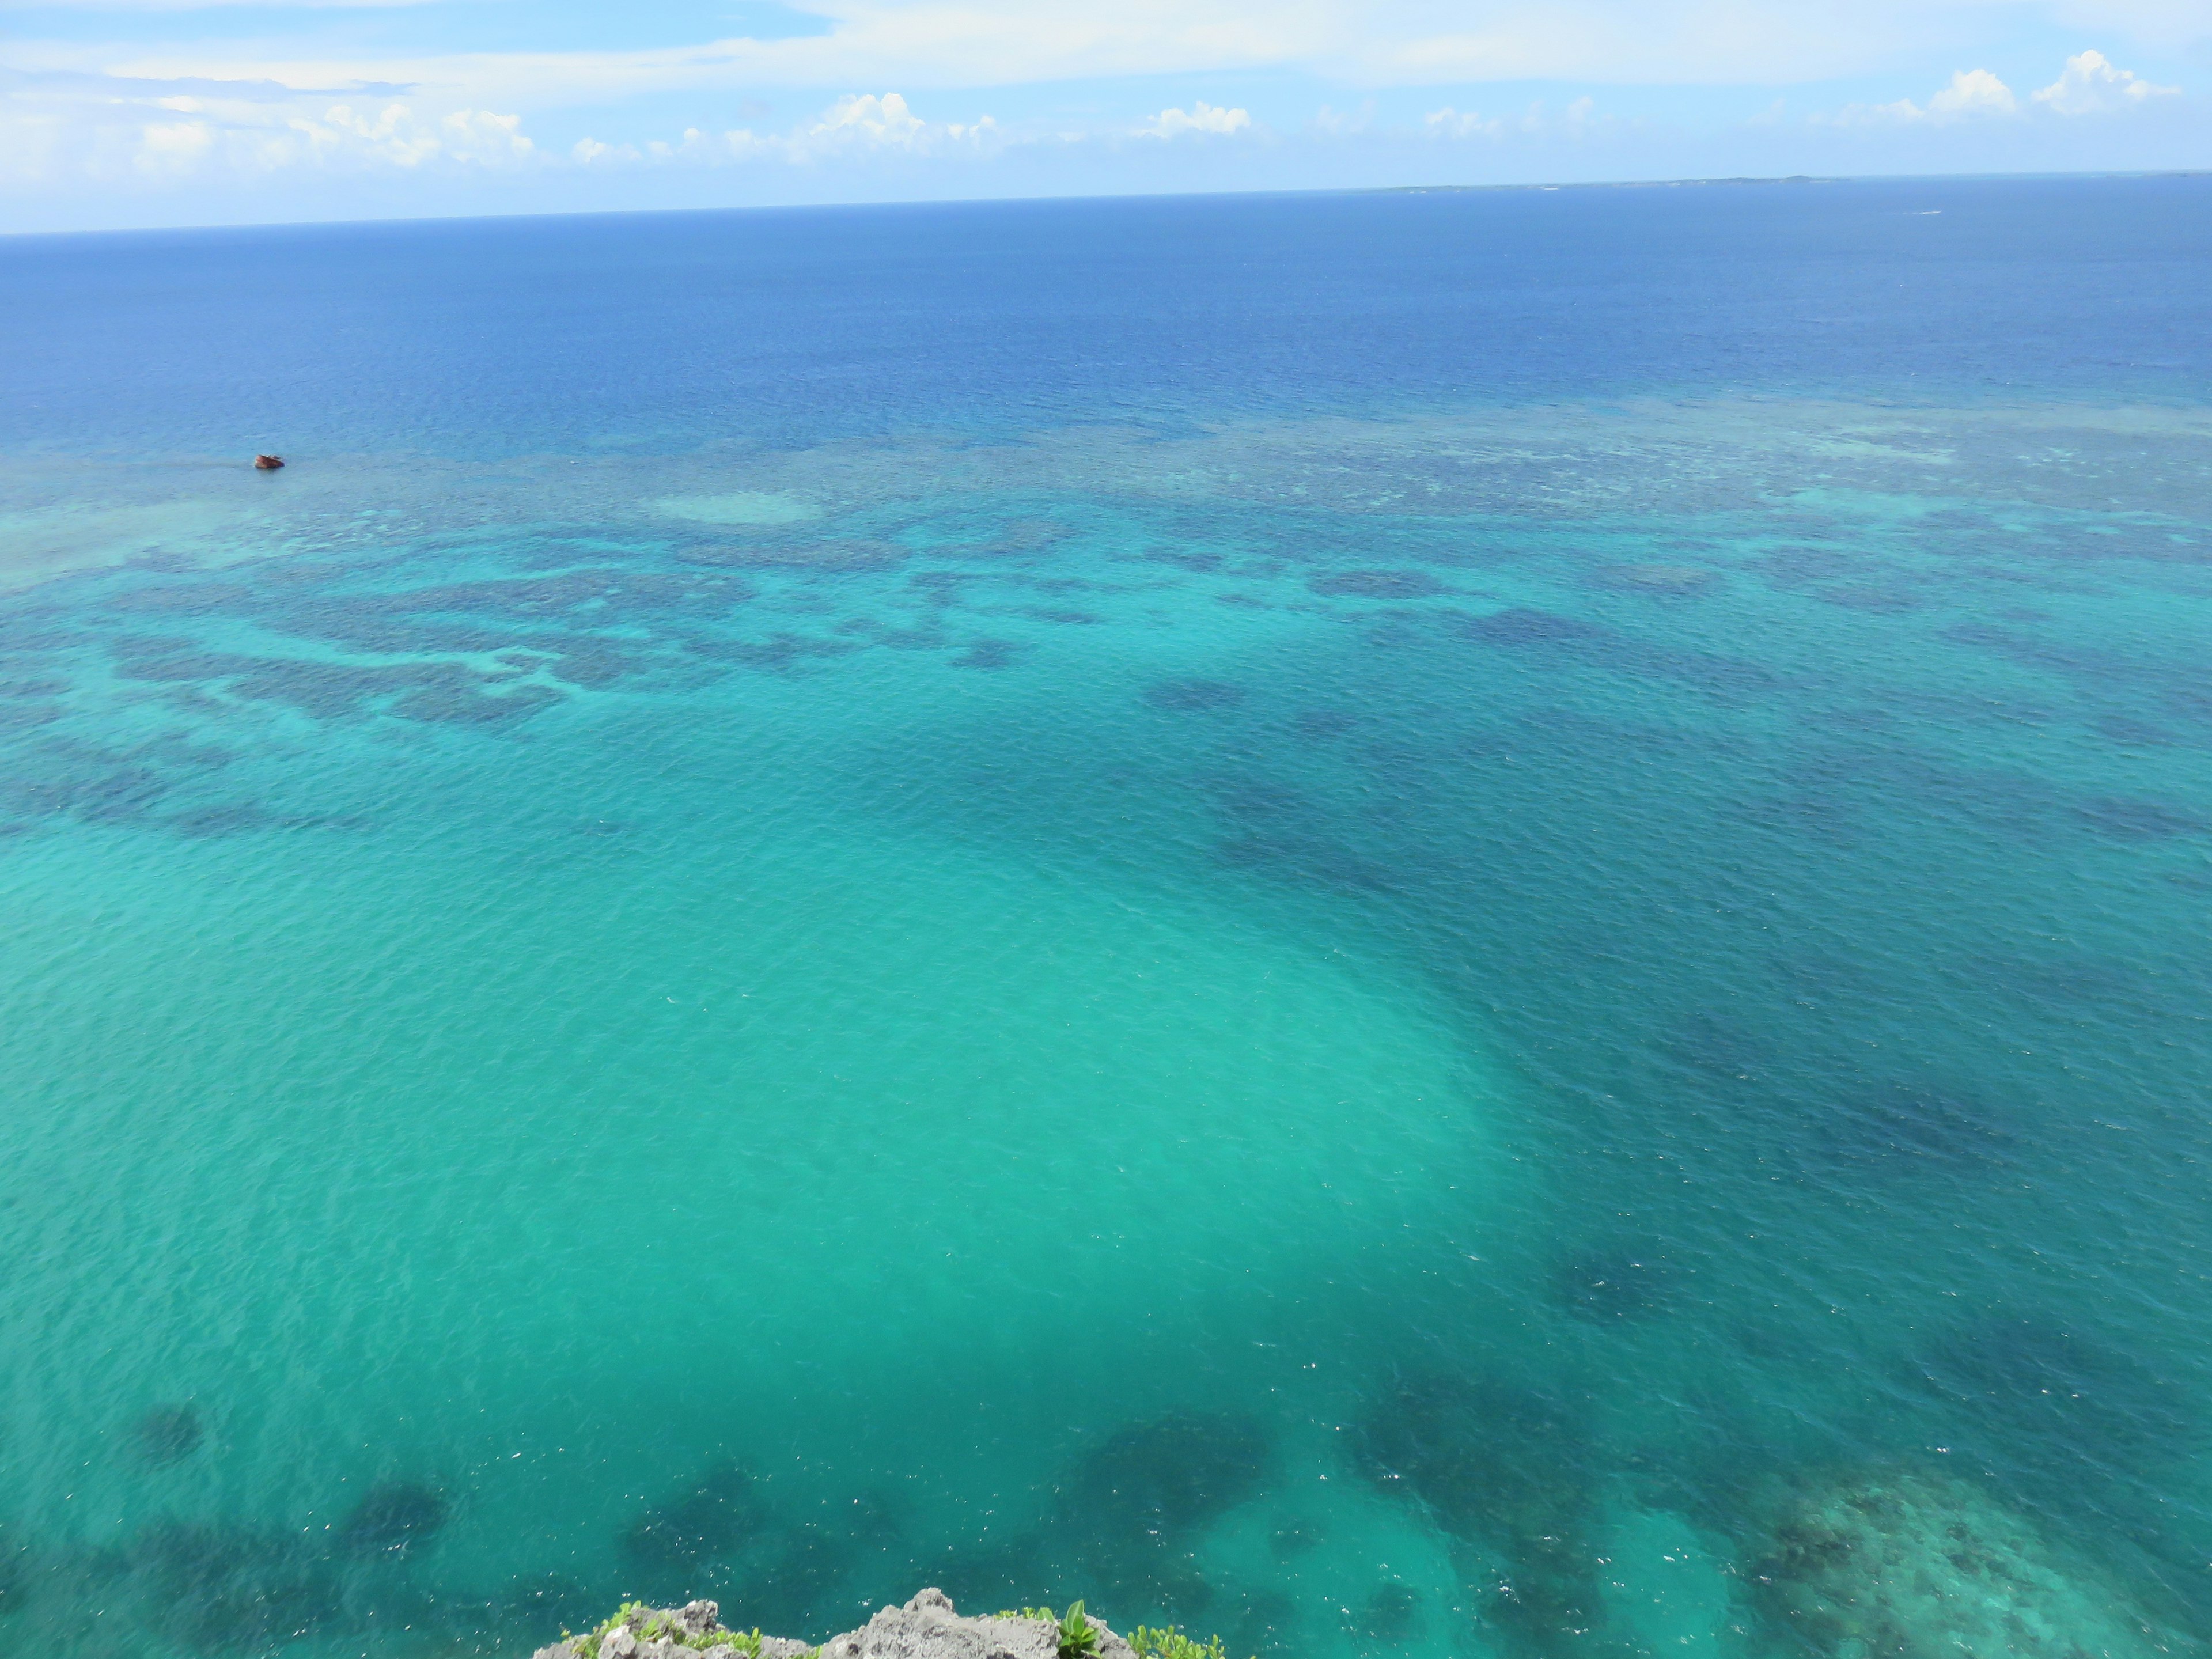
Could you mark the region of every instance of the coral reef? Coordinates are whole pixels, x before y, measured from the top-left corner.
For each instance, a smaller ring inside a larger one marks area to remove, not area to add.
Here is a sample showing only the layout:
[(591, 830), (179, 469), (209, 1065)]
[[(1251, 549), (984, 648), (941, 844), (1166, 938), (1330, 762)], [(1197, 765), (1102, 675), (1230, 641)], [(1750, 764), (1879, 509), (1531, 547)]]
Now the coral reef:
[(1765, 1613), (1822, 1659), (1881, 1655), (1900, 1659), (2143, 1659), (2174, 1650), (2173, 1644), (2084, 1565), (2065, 1562), (2028, 1522), (1961, 1481), (1927, 1474), (1850, 1479), (1801, 1492), (1782, 1508), (1772, 1530), (1771, 1550), (1752, 1574)]

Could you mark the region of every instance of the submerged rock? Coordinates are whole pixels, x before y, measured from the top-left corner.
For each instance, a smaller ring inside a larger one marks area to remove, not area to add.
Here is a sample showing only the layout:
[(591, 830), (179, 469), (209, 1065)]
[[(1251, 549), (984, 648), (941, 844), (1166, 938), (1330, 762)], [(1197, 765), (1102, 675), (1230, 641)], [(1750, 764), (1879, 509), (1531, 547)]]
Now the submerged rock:
[[(803, 1641), (726, 1630), (720, 1626), (718, 1603), (697, 1600), (680, 1608), (628, 1607), (599, 1630), (539, 1649), (533, 1659), (698, 1659), (702, 1653), (725, 1659), (1059, 1659), (1062, 1630), (1051, 1618), (1031, 1614), (962, 1618), (942, 1590), (926, 1588), (902, 1607), (884, 1607), (862, 1628), (833, 1638), (816, 1649)], [(1127, 1642), (1097, 1620), (1090, 1620), (1097, 1659), (1136, 1659)]]
[(143, 1414), (136, 1426), (136, 1437), (142, 1458), (151, 1466), (161, 1467), (179, 1462), (198, 1449), (204, 1439), (204, 1428), (197, 1407), (190, 1401), (157, 1407)]
[(2027, 1521), (1962, 1481), (1923, 1474), (1844, 1480), (1801, 1493), (1781, 1510), (1753, 1577), (1768, 1614), (1820, 1659), (2144, 1659), (2173, 1650), (2148, 1621), (2086, 1565), (2064, 1560)]
[(375, 1484), (353, 1509), (337, 1529), (336, 1542), (341, 1553), (349, 1556), (401, 1555), (428, 1543), (444, 1527), (449, 1511), (446, 1498), (434, 1488), (410, 1481), (390, 1481)]

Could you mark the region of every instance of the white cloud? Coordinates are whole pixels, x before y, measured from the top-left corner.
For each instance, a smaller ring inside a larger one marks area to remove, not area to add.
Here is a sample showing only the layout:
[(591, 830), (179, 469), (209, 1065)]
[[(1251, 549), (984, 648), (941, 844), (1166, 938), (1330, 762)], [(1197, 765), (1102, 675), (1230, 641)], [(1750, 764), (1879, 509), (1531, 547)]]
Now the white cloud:
[(1951, 83), (1934, 94), (1929, 101), (1929, 118), (1938, 120), (1955, 119), (1982, 115), (2014, 113), (2019, 106), (2012, 89), (1988, 70), (1954, 72)]
[(272, 166), (295, 160), (319, 161), (347, 159), (411, 169), (440, 161), (466, 166), (497, 166), (528, 161), (537, 154), (533, 141), (520, 131), (520, 116), (467, 108), (423, 116), (409, 102), (394, 100), (371, 112), (361, 112), (347, 103), (331, 106), (319, 117), (294, 117), (286, 125), (301, 142), (296, 152), (264, 146), (262, 160)]
[[(795, 0), (824, 32), (766, 40), (738, 36), (642, 49), (337, 55), (314, 48), (321, 32), (257, 30), (248, 44), (156, 45), (65, 39), (67, 30), (42, 21), (43, 40), (10, 40), (5, 55), (21, 69), (143, 79), (257, 82), (292, 89), (373, 82), (455, 105), (537, 112), (598, 108), (641, 97), (895, 84), (915, 91), (1220, 72), (1297, 71), (1358, 88), (1522, 80), (1653, 85), (1783, 85), (1871, 73), (1989, 33), (1988, 19), (2015, 0)], [(2212, 7), (2201, 0), (2023, 0), (2066, 20), (2181, 40), (2212, 41)], [(1909, 100), (1854, 111), (1852, 120), (1954, 119), (1948, 88), (1923, 106)], [(2063, 102), (2148, 95), (2062, 80)], [(185, 0), (96, 0), (101, 7), (141, 8), (149, 41), (161, 9)], [(66, 12), (70, 0), (39, 0), (42, 20)], [(328, 0), (290, 0), (298, 16)]]
[(511, 168), (543, 161), (518, 115), (480, 109), (424, 107), (419, 100), (390, 100), (374, 105), (328, 101), (327, 96), (272, 100), (257, 88), (234, 98), (219, 89), (125, 94), (65, 87), (38, 100), (18, 97), (0, 111), (0, 177), (34, 185), (72, 178), (94, 182), (137, 179), (168, 184), (219, 176), (252, 178), (301, 168), (347, 173)]
[(1979, 118), (2016, 114), (2020, 108), (2018, 100), (2006, 83), (1985, 69), (1956, 71), (1948, 85), (1931, 95), (1924, 107), (1906, 98), (1878, 106), (1850, 105), (1830, 117), (1814, 117), (1814, 121), (1844, 125), (1947, 124)]
[(1449, 105), (1424, 116), (1424, 129), (1433, 137), (1455, 138), (1502, 136), (1507, 130), (1507, 124), (1503, 118), (1486, 118), (1477, 112), (1460, 112)]
[(1486, 116), (1475, 112), (1462, 112), (1449, 106), (1425, 115), (1422, 130), (1433, 138), (1500, 138), (1513, 133), (1578, 137), (1608, 124), (1613, 118), (1596, 118), (1595, 99), (1585, 94), (1571, 100), (1557, 118), (1549, 115), (1542, 100), (1533, 101), (1519, 116)]
[(611, 145), (586, 137), (574, 146), (570, 155), (581, 166), (611, 166), (635, 163), (690, 162), (712, 165), (765, 158), (798, 164), (870, 152), (935, 155), (955, 148), (981, 150), (1002, 137), (997, 123), (988, 113), (971, 122), (933, 123), (917, 116), (900, 93), (891, 92), (880, 94), (848, 94), (786, 133), (759, 134), (747, 128), (715, 134), (687, 128), (680, 143), (653, 142), (643, 146)]
[(1164, 110), (1137, 130), (1140, 135), (1167, 139), (1184, 134), (1231, 135), (1251, 125), (1251, 118), (1246, 109), (1217, 107), (1200, 100), (1188, 110), (1173, 107)]
[(2116, 67), (2093, 48), (2069, 58), (2057, 81), (2032, 94), (2036, 102), (2061, 115), (2075, 115), (2106, 112), (2138, 106), (2154, 98), (2177, 94), (2179, 88), (2154, 86), (2130, 71)]
[(214, 128), (204, 120), (147, 124), (141, 129), (141, 142), (135, 161), (139, 171), (153, 177), (191, 173), (214, 147), (216, 137)]
[(1942, 125), (1991, 117), (2017, 116), (2038, 110), (2064, 116), (2110, 112), (2139, 106), (2153, 99), (2176, 94), (2178, 88), (2152, 85), (2130, 71), (2117, 68), (2095, 50), (2087, 50), (2069, 58), (2057, 82), (2034, 92), (2026, 106), (2000, 78), (1984, 69), (1954, 72), (1950, 83), (1929, 97), (1924, 106), (1907, 99), (1875, 106), (1852, 104), (1832, 115), (1811, 117), (1814, 123), (1844, 125)]
[(794, 145), (812, 150), (854, 147), (869, 148), (894, 147), (913, 149), (926, 131), (926, 124), (911, 112), (902, 94), (894, 92), (883, 94), (848, 95), (841, 99), (819, 118), (799, 129), (791, 137)]
[[(899, 84), (910, 91), (1208, 72), (1297, 70), (1352, 87), (1413, 86), (1521, 80), (1645, 85), (1781, 85), (1872, 73), (1990, 34), (1991, 15), (2021, 3), (2061, 21), (2160, 40), (2163, 50), (2212, 41), (2212, 5), (2187, 0), (795, 0), (824, 31), (769, 40), (738, 36), (645, 49), (468, 52), (428, 48), (404, 54), (333, 56), (314, 50), (321, 33), (257, 28), (250, 44), (118, 46), (107, 40), (76, 40), (52, 20), (76, 5), (141, 12), (144, 41), (179, 39), (159, 14), (204, 0), (36, 0), (44, 40), (31, 42), (15, 28), (9, 55), (19, 66), (141, 77), (277, 82), (294, 89), (368, 81), (436, 88), (453, 102), (530, 111), (582, 107), (656, 93)], [(252, 0), (300, 16), (338, 0)]]

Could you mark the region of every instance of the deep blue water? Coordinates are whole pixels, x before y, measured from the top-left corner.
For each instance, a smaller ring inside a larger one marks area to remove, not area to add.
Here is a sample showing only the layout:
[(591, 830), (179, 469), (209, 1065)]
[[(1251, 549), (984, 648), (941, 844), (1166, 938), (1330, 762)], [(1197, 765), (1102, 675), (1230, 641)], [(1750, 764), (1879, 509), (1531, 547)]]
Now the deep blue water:
[(59, 1653), (522, 1653), (630, 1596), (720, 1598), (730, 1620), (818, 1639), (935, 1582), (969, 1608), (1086, 1599), (1106, 1619), (1221, 1631), (1237, 1656), (2046, 1656), (2212, 1652), (2212, 1214), (2204, 1189), (2212, 1080), (2212, 178), (1761, 185), (844, 210), (15, 239), (0, 256), (0, 1635)]

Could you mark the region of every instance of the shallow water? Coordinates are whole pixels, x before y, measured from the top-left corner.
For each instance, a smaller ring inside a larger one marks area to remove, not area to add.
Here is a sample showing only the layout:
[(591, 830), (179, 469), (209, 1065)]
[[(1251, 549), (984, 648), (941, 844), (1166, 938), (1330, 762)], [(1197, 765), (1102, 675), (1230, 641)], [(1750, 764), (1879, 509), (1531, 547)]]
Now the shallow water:
[(29, 240), (0, 246), (22, 381), (0, 459), (0, 1626), (15, 1642), (182, 1654), (523, 1652), (629, 1595), (719, 1597), (728, 1620), (820, 1638), (933, 1582), (970, 1608), (1084, 1598), (1118, 1627), (1178, 1620), (1251, 1653), (1337, 1656), (2203, 1654), (2212, 1616), (2205, 1172), (2212, 890), (2212, 415), (2200, 399), (2211, 185), (2127, 180), (897, 210)]

